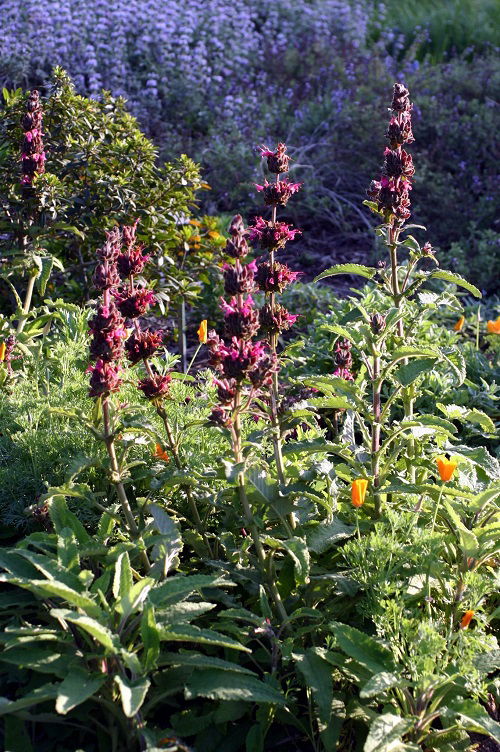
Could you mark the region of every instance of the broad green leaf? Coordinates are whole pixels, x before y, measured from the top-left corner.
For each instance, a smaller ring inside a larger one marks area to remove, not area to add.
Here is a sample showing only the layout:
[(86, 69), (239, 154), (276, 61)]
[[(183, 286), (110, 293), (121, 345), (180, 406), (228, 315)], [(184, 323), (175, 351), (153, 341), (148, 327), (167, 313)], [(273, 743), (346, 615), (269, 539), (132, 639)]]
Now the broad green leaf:
[(217, 604), (200, 601), (184, 601), (162, 608), (157, 612), (161, 617), (162, 624), (172, 624), (189, 623), (198, 617), (214, 609)]
[(141, 621), (141, 634), (143, 650), (141, 660), (145, 671), (149, 671), (155, 667), (160, 651), (160, 638), (158, 628), (156, 621), (154, 607), (149, 602), (144, 605)]
[(294, 561), (294, 569), (296, 584), (299, 585), (307, 584), (309, 581), (310, 557), (306, 541), (304, 538), (294, 537), (281, 542), (283, 546), (288, 552)]
[(353, 328), (348, 329), (344, 327), (337, 324), (325, 324), (320, 327), (320, 331), (325, 332), (329, 332), (335, 334), (356, 344), (360, 342), (361, 338), (361, 334)]
[(482, 428), (485, 433), (493, 434), (493, 436), (496, 432), (495, 424), (489, 416), (481, 410), (474, 408), (466, 412), (466, 421), (477, 424)]
[(195, 672), (188, 681), (185, 693), (187, 699), (192, 699), (198, 697), (206, 697), (221, 700), (237, 700), (255, 703), (268, 703), (282, 705), (286, 704), (285, 697), (275, 688), (254, 677), (235, 672), (230, 672), (218, 669), (208, 669)]
[(323, 272), (312, 281), (316, 282), (327, 277), (343, 274), (359, 275), (367, 279), (372, 279), (376, 272), (376, 269), (374, 268), (352, 263), (345, 264), (341, 264), (331, 267)]
[(51, 609), (50, 613), (55, 618), (73, 623), (96, 639), (99, 643), (112, 652), (119, 652), (121, 646), (118, 636), (112, 633), (108, 628), (101, 624), (95, 619), (89, 617), (78, 613), (63, 609)]
[(315, 553), (319, 554), (323, 553), (337, 543), (337, 542), (353, 535), (355, 528), (344, 523), (339, 519), (335, 517), (329, 522), (323, 522), (313, 526), (309, 527), (306, 533), (306, 537), (309, 549)]
[(53, 581), (15, 578), (7, 575), (0, 576), (0, 581), (9, 582), (36, 594), (41, 597), (56, 596), (64, 600), (75, 607), (80, 608), (88, 614), (97, 618), (103, 614), (98, 605), (89, 597), (70, 588), (63, 583)]
[(293, 653), (292, 657), (295, 661), (298, 669), (303, 676), (306, 683), (313, 693), (314, 700), (317, 706), (319, 718), (322, 724), (328, 724), (331, 715), (333, 695), (332, 670), (330, 665), (321, 656), (315, 648), (310, 648), (304, 653)]
[(3, 651), (1, 655), (1, 662), (11, 664), (21, 668), (29, 668), (40, 673), (47, 673), (62, 679), (66, 676), (71, 659), (70, 655), (59, 652), (60, 648), (56, 650), (45, 647), (23, 643), (17, 647), (10, 648)]
[(324, 397), (322, 398), (311, 398), (306, 401), (308, 405), (319, 408), (326, 408), (338, 410), (348, 410), (352, 408), (355, 403), (351, 402), (344, 398), (340, 397)]
[(73, 531), (68, 527), (62, 529), (58, 536), (58, 562), (60, 566), (70, 571), (74, 570), (78, 571), (80, 564), (80, 560), (77, 541)]
[(482, 295), (477, 287), (469, 282), (460, 275), (446, 270), (439, 269), (434, 271), (430, 274), (430, 278), (442, 280), (446, 282), (455, 284), (466, 289), (476, 297), (481, 299)]
[(39, 275), (37, 278), (37, 284), (39, 291), (42, 296), (44, 295), (47, 283), (54, 265), (54, 260), (52, 256), (46, 256), (41, 258), (41, 270)]
[(143, 678), (132, 681), (120, 676), (115, 676), (114, 679), (119, 688), (121, 697), (123, 711), (127, 718), (131, 718), (136, 715), (143, 703), (151, 683), (147, 678)]
[(24, 720), (13, 715), (7, 715), (4, 720), (4, 742), (6, 752), (35, 752), (32, 745), (30, 735), (26, 727), (26, 722)]
[(132, 586), (133, 579), (128, 552), (125, 551), (118, 556), (115, 566), (115, 570), (113, 584), (113, 594), (116, 599), (119, 599), (127, 596)]
[(466, 366), (465, 359), (461, 352), (456, 347), (452, 348), (446, 348), (440, 348), (440, 352), (446, 363), (451, 369), (455, 377), (455, 383), (458, 387), (463, 383), (466, 377)]
[(437, 356), (433, 348), (424, 346), (402, 346), (395, 351), (390, 359), (391, 362), (396, 362), (406, 358), (424, 358), (435, 359)]
[(23, 697), (16, 700), (10, 700), (4, 697), (0, 697), (0, 716), (17, 712), (34, 706), (40, 703), (53, 699), (57, 696), (58, 689), (58, 685), (48, 683), (28, 693)]
[(380, 695), (384, 694), (389, 689), (402, 686), (404, 683), (402, 679), (394, 674), (387, 672), (382, 672), (374, 675), (360, 690), (360, 698), (366, 698), (377, 697), (380, 702)]
[(369, 733), (363, 748), (363, 752), (392, 752), (393, 749), (396, 752), (397, 748), (392, 745), (398, 741), (404, 733), (410, 729), (412, 725), (412, 721), (389, 713), (380, 716), (374, 721), (370, 727)]
[(127, 594), (124, 595), (116, 605), (115, 608), (118, 613), (122, 614), (123, 619), (127, 619), (131, 614), (140, 609), (141, 606), (148, 594), (155, 581), (152, 577), (147, 577), (141, 579), (132, 586)]
[(160, 633), (162, 641), (193, 642), (203, 644), (216, 645), (246, 652), (252, 651), (237, 641), (211, 629), (202, 629), (194, 625), (183, 624), (181, 625), (175, 625), (164, 628), (160, 627)]
[(57, 533), (68, 526), (74, 533), (76, 538), (81, 545), (89, 544), (92, 540), (90, 535), (89, 535), (80, 521), (68, 508), (64, 497), (55, 495), (51, 500), (49, 504), (49, 515)]
[(500, 724), (491, 718), (484, 708), (471, 700), (459, 701), (450, 704), (451, 709), (462, 717), (465, 727), (469, 730), (474, 730), (486, 734), (500, 743)]
[(59, 686), (56, 702), (56, 711), (64, 715), (93, 695), (105, 682), (108, 676), (102, 675), (90, 674), (86, 671), (80, 668), (74, 668), (70, 672)]
[(189, 652), (166, 653), (162, 652), (161, 663), (167, 664), (173, 666), (178, 665), (189, 666), (200, 669), (215, 668), (220, 670), (246, 674), (252, 676), (256, 676), (255, 672), (249, 669), (229, 661), (224, 660), (213, 656), (204, 655), (197, 653)]
[(391, 672), (395, 671), (394, 659), (391, 651), (386, 648), (376, 640), (365, 633), (347, 625), (334, 622), (331, 627), (342, 650), (349, 656), (374, 673)]
[(394, 378), (403, 386), (407, 386), (417, 379), (422, 374), (430, 371), (436, 362), (436, 358), (419, 358), (399, 367), (393, 374)]
[(201, 589), (208, 587), (233, 586), (233, 583), (217, 575), (206, 575), (199, 574), (184, 576), (178, 575), (169, 578), (160, 585), (152, 589), (149, 594), (149, 599), (154, 605), (159, 606), (171, 601), (177, 602), (185, 598), (195, 592), (201, 592)]
[(445, 500), (443, 504), (448, 516), (452, 523), (452, 526), (459, 538), (461, 550), (466, 558), (477, 556), (480, 550), (479, 542), (473, 532), (466, 527), (454, 509), (449, 502)]

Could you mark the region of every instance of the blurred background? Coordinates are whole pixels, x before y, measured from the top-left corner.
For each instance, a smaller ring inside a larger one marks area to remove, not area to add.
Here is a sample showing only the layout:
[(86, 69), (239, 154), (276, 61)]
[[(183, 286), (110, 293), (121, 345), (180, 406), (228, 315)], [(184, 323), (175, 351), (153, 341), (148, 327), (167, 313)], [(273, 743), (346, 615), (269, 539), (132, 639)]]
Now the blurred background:
[(212, 214), (241, 212), (248, 218), (262, 211), (252, 183), (259, 177), (258, 145), (286, 141), (294, 160), (291, 178), (305, 182), (300, 200), (291, 204), (286, 218), (305, 231), (297, 251), (296, 265), (315, 274), (334, 261), (374, 259), (372, 217), (362, 204), (369, 181), (378, 175), (385, 141), (384, 134), (393, 81), (405, 81), (414, 102), (414, 142), (412, 149), (416, 170), (412, 219), (426, 226), (442, 265), (464, 275), (487, 293), (497, 293), (500, 250), (498, 216), (498, 119), (500, 4), (497, 0), (420, 0), (412, 2), (357, 0), (137, 0), (2, 0), (0, 19), (0, 83), (5, 87), (44, 87), (56, 63), (66, 68), (79, 92), (98, 99), (103, 88), (127, 99), (127, 106), (156, 145), (163, 161), (184, 153), (200, 163), (211, 190), (202, 192), (200, 212)]

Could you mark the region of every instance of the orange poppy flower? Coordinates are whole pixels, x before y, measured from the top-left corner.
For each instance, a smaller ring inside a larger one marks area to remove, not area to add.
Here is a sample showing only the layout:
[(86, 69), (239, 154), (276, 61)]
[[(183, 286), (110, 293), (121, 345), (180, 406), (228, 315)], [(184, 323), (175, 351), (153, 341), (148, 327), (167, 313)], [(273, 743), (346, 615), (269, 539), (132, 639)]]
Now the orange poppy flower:
[(463, 616), (461, 620), (461, 624), (460, 625), (462, 629), (466, 629), (469, 625), (475, 613), (474, 610), (467, 610)]
[(164, 461), (165, 462), (169, 462), (170, 458), (166, 451), (163, 448), (160, 443), (156, 443), (155, 445), (155, 449), (153, 453), (154, 457), (158, 458)]
[(216, 231), (213, 230), (208, 232), (208, 236), (211, 238), (215, 239), (220, 237), (220, 233)]
[(0, 345), (0, 362), (2, 362), (5, 360), (6, 350), (6, 346), (5, 342), (2, 342)]
[(356, 507), (361, 507), (364, 503), (368, 485), (368, 480), (363, 478), (358, 478), (352, 482), (351, 487), (351, 494), (352, 504)]
[(487, 320), (487, 329), (488, 333), (493, 334), (500, 334), (500, 317), (499, 315), (495, 321), (491, 320)]
[(458, 464), (458, 462), (453, 460), (449, 460), (443, 455), (436, 458), (436, 462), (442, 482), (447, 482), (451, 479)]
[(464, 316), (460, 316), (460, 317), (453, 327), (454, 331), (458, 331), (457, 332), (461, 331), (463, 327), (465, 322), (465, 318)]
[(207, 342), (208, 334), (207, 320), (202, 320), (199, 327), (197, 331), (198, 336), (200, 344), (204, 344)]
[(199, 221), (194, 219), (191, 219), (189, 223), (194, 226), (199, 227), (203, 226), (201, 225), (203, 224)]

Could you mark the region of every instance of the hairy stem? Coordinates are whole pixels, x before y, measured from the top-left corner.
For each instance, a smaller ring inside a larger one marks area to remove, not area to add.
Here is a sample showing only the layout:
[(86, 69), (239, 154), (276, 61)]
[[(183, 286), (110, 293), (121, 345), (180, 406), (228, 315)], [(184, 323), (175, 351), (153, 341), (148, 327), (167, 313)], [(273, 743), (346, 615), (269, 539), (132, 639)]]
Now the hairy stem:
[[(129, 503), (125, 489), (120, 477), (120, 469), (116, 454), (114, 443), (114, 435), (111, 428), (111, 423), (109, 409), (109, 397), (107, 396), (102, 399), (102, 404), (104, 431), (104, 440), (110, 461), (112, 472), (112, 482), (115, 487), (117, 494), (130, 534), (135, 538), (139, 538), (139, 530)], [(150, 568), (150, 563), (146, 551), (141, 551), (141, 558), (147, 572)]]
[(32, 274), (29, 278), (28, 285), (26, 290), (24, 302), (22, 310), (22, 315), (18, 323), (17, 328), (17, 332), (18, 334), (22, 332), (24, 328), (31, 306), (32, 299), (35, 283), (38, 276)]
[(379, 465), (380, 461), (380, 441), (381, 419), (381, 388), (382, 382), (380, 376), (380, 356), (374, 353), (373, 360), (372, 388), (373, 390), (373, 416), (371, 441), (372, 471), (374, 491), (375, 512), (377, 517), (380, 517), (382, 505), (380, 493), (378, 491), (380, 484), (380, 469)]
[[(264, 548), (260, 540), (259, 533), (246, 492), (245, 474), (242, 470), (238, 475), (238, 494), (246, 522), (251, 534), (259, 564), (259, 568), (269, 594), (274, 603), (278, 616), (282, 622), (287, 621), (288, 617), (275, 582), (272, 571), (268, 564)], [(233, 448), (234, 457), (237, 464), (243, 462), (240, 415), (241, 399), (241, 387), (238, 386), (234, 402), (234, 419), (232, 428)]]

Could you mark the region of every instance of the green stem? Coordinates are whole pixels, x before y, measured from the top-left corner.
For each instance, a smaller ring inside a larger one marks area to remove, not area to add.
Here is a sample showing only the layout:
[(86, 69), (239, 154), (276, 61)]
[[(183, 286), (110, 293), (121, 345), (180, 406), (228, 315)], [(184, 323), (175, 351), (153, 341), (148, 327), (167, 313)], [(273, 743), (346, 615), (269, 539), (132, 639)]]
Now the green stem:
[[(277, 613), (282, 623), (287, 621), (288, 617), (275, 582), (272, 571), (269, 567), (264, 549), (260, 539), (259, 532), (253, 516), (246, 492), (245, 474), (243, 470), (238, 475), (238, 493), (245, 519), (253, 541), (261, 573), (270, 596), (274, 602)], [(241, 405), (241, 386), (238, 386), (234, 402), (234, 417), (232, 429), (234, 458), (237, 464), (243, 462), (241, 434), (240, 409)]]
[[(111, 427), (109, 408), (109, 396), (105, 396), (102, 401), (102, 406), (104, 430), (104, 440), (110, 461), (112, 472), (112, 482), (115, 487), (120, 504), (126, 520), (129, 531), (132, 537), (139, 538), (139, 530), (134, 518), (127, 496), (125, 489), (120, 477), (120, 469), (116, 454), (114, 443), (114, 436)], [(150, 564), (146, 551), (141, 551), (141, 558), (147, 572), (150, 568)]]
[(185, 300), (182, 296), (179, 306), (178, 315), (178, 328), (179, 346), (179, 350), (181, 361), (181, 370), (186, 374), (187, 366), (187, 353), (186, 330), (186, 319)]
[(431, 536), (434, 531), (435, 525), (436, 522), (438, 509), (440, 504), (443, 493), (444, 487), (444, 481), (441, 486), (440, 494), (439, 495), (434, 511), (431, 528), (430, 532)]
[(35, 275), (31, 275), (29, 279), (22, 311), (22, 315), (18, 323), (17, 330), (18, 334), (22, 332), (23, 330), (30, 310), (35, 283), (38, 275), (36, 273)]
[(373, 360), (372, 378), (373, 384), (373, 406), (372, 429), (371, 444), (372, 466), (372, 470), (374, 493), (375, 513), (377, 518), (381, 516), (382, 506), (381, 496), (378, 491), (380, 484), (379, 469), (380, 457), (381, 401), (381, 392), (382, 380), (380, 377), (380, 356), (374, 353)]

